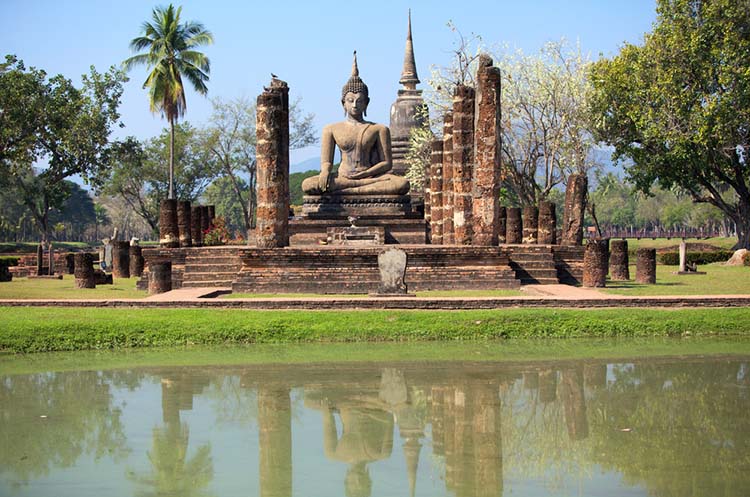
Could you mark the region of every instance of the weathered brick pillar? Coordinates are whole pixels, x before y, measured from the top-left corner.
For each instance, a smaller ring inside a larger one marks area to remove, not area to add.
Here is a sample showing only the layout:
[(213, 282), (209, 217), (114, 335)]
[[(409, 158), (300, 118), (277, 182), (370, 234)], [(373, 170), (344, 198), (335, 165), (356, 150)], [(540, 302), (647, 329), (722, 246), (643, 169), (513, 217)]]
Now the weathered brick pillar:
[(74, 257), (74, 268), (75, 288), (95, 288), (95, 280), (93, 264), (94, 257), (93, 254), (87, 253), (76, 253)]
[(425, 169), (423, 175), (423, 186), (422, 191), (423, 203), (424, 217), (427, 227), (427, 239), (431, 240), (431, 232), (432, 226), (431, 221), (432, 217), (431, 196), (431, 163)]
[(113, 264), (112, 273), (114, 278), (130, 278), (129, 246), (129, 242), (125, 241), (112, 241), (112, 258)]
[(521, 213), (521, 209), (517, 207), (510, 207), (505, 211), (507, 212), (506, 231), (506, 243), (511, 244), (520, 244), (522, 240), (523, 227)]
[(42, 243), (40, 242), (37, 247), (36, 268), (36, 276), (43, 276), (44, 258), (44, 248)]
[(630, 280), (629, 267), (628, 245), (627, 240), (612, 240), (610, 247), (609, 270), (611, 280), (622, 281)]
[(214, 220), (216, 216), (215, 211), (215, 206), (213, 205), (207, 205), (206, 207), (208, 215), (208, 222), (209, 228), (211, 231), (215, 227)]
[(430, 223), (431, 243), (436, 245), (443, 244), (443, 176), (442, 172), (443, 162), (443, 140), (432, 140), (430, 172), (430, 202), (431, 214)]
[(499, 68), (495, 67), (491, 58), (483, 54), (479, 57), (479, 68), (477, 74), (475, 130), (475, 166), (473, 174), (473, 230), (472, 245), (497, 245), (499, 230), (499, 206), (501, 138), (501, 111), (500, 106), (501, 76)]
[(201, 206), (191, 206), (191, 238), (193, 245), (198, 247), (202, 245), (202, 211)]
[(443, 141), (443, 244), (454, 244), (454, 188), (453, 183), (454, 179), (453, 156), (453, 114), (449, 112), (444, 116)]
[(289, 208), (289, 194), (288, 190), (289, 172), (288, 93), (288, 87), (285, 82), (274, 79), (271, 84), (257, 99), (257, 122), (256, 126), (257, 140), (257, 205), (256, 242), (259, 249), (289, 246), (288, 222)]
[[(259, 497), (292, 497), (292, 412), (289, 388), (284, 385), (264, 385), (257, 389), (257, 415), (259, 455), (259, 474), (260, 488)], [(325, 415), (330, 417), (324, 423), (334, 416), (329, 410)]]
[(472, 244), (473, 228), (473, 217), (472, 196), (474, 160), (474, 115), (475, 89), (459, 84), (455, 91), (453, 101), (453, 145), (454, 197), (454, 244), (467, 245)]
[(506, 235), (507, 227), (507, 210), (505, 206), (500, 206), (498, 214), (498, 243), (503, 244), (507, 243)]
[(539, 204), (538, 227), (538, 243), (552, 245), (556, 244), (556, 212), (555, 203), (548, 201), (543, 201)]
[(587, 242), (584, 254), (583, 271), (583, 287), (606, 287), (606, 278), (608, 270), (608, 251), (609, 239), (594, 239)]
[(191, 203), (188, 201), (179, 201), (177, 206), (179, 241), (180, 247), (192, 247), (191, 224)]
[(201, 240), (204, 241), (205, 236), (204, 236), (206, 232), (210, 230), (211, 222), (209, 210), (208, 206), (200, 206), (201, 210), (201, 227), (202, 233)]
[(161, 260), (154, 260), (149, 263), (148, 292), (151, 295), (168, 292), (172, 290), (172, 265), (171, 261)]
[(144, 259), (142, 253), (142, 248), (138, 245), (129, 245), (129, 271), (131, 277), (136, 277), (140, 278), (142, 275), (144, 267)]
[(48, 242), (48, 275), (53, 276), (55, 271), (54, 270), (55, 263), (54, 260), (54, 254), (55, 254), (52, 242)]
[(160, 245), (165, 248), (175, 248), (179, 247), (179, 234), (177, 214), (177, 201), (173, 199), (165, 199), (161, 201), (160, 208), (159, 228), (160, 232)]
[(561, 244), (570, 246), (573, 245), (581, 245), (583, 240), (583, 226), (586, 203), (587, 187), (587, 176), (579, 174), (571, 174), (568, 178), (563, 216), (562, 237)]
[(528, 206), (523, 209), (522, 219), (523, 233), (523, 238), (522, 243), (527, 244), (537, 244), (538, 236), (537, 232), (539, 211), (536, 206)]
[(639, 248), (636, 253), (637, 257), (636, 266), (636, 283), (652, 284), (656, 284), (656, 249), (652, 248)]
[(65, 256), (66, 270), (66, 274), (70, 275), (75, 274), (75, 262), (74, 253), (66, 253)]

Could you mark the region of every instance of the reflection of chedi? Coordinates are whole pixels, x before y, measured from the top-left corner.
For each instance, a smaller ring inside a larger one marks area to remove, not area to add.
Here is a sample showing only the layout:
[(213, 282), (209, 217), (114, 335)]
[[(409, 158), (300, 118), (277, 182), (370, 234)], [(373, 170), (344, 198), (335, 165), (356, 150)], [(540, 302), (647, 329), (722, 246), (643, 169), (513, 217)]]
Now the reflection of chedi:
[[(388, 173), (392, 167), (390, 131), (386, 126), (365, 121), (366, 110), (369, 103), (368, 88), (360, 78), (357, 65), (356, 52), (354, 52), (352, 75), (342, 89), (342, 103), (346, 116), (344, 121), (325, 126), (322, 133), (321, 174), (307, 179), (302, 184), (303, 191), (309, 195), (403, 195), (409, 192), (409, 183), (405, 178)], [(341, 163), (337, 173), (332, 173), (335, 145), (341, 150)]]

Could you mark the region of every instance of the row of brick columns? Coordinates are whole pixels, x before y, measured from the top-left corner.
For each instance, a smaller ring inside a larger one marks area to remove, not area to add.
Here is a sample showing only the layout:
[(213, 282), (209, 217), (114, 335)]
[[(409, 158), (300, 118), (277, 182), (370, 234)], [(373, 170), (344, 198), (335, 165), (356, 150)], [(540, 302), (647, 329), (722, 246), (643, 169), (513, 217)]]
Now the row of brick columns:
[(179, 201), (172, 199), (161, 200), (159, 225), (160, 235), (160, 245), (164, 248), (170, 248), (202, 246), (205, 233), (213, 228), (213, 221), (215, 217), (215, 205), (198, 205), (192, 206), (190, 201)]
[[(499, 205), (500, 184), (502, 180), (500, 163), (501, 149), (501, 72), (487, 55), (480, 55), (476, 89), (458, 84), (454, 94), (452, 111), (447, 113), (444, 121), (443, 138), (432, 142), (430, 166), (426, 174), (426, 215), (430, 228), (430, 243), (435, 244), (496, 245), (504, 243), (557, 244), (555, 206), (550, 202), (543, 202), (537, 207), (526, 207), (522, 216), (519, 208), (505, 208)], [(560, 243), (564, 245), (581, 245), (587, 183), (585, 175), (570, 176), (567, 192), (563, 234)]]
[[(626, 281), (630, 279), (628, 245), (626, 240), (593, 239), (587, 242), (584, 256), (583, 287), (605, 287), (608, 273), (612, 281)], [(636, 282), (644, 284), (654, 284), (656, 280), (656, 250), (652, 248), (639, 248), (636, 252)]]

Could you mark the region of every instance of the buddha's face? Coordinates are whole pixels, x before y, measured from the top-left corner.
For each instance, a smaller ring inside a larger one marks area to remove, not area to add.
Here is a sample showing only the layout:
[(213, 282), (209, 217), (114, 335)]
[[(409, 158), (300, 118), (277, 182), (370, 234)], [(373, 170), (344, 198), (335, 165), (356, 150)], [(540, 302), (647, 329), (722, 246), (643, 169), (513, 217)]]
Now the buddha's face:
[(355, 93), (349, 92), (344, 97), (343, 104), (346, 115), (355, 119), (358, 120), (362, 119), (363, 114), (365, 113), (369, 102), (369, 98), (366, 94), (359, 92)]

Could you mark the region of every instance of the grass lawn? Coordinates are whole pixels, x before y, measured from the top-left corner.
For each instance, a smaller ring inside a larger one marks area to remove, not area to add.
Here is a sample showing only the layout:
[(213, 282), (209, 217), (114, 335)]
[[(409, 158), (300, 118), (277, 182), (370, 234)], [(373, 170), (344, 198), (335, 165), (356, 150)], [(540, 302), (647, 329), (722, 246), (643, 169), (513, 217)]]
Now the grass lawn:
[(750, 267), (738, 266), (724, 266), (721, 262), (697, 267), (699, 271), (705, 271), (706, 275), (681, 275), (673, 274), (678, 270), (678, 266), (669, 266), (657, 265), (657, 276), (655, 285), (638, 284), (634, 281), (635, 275), (635, 266), (630, 267), (631, 281), (624, 282), (607, 280), (607, 287), (601, 290), (606, 293), (620, 295), (645, 296), (678, 295), (709, 295), (750, 294)]
[[(502, 290), (463, 290), (441, 291), (427, 291), (415, 292), (416, 297), (509, 297), (525, 295), (524, 292), (516, 290)], [(297, 294), (290, 293), (268, 294), (238, 293), (224, 295), (222, 298), (234, 299), (245, 298), (316, 298), (324, 297), (327, 298), (356, 298), (367, 297), (367, 294), (307, 294), (303, 293)]]
[[(635, 250), (639, 248), (652, 248), (661, 249), (667, 247), (673, 247), (678, 250), (681, 240), (680, 238), (676, 237), (671, 239), (663, 238), (652, 239), (648, 238), (637, 239), (629, 238), (627, 240), (629, 250)], [(737, 243), (737, 238), (727, 237), (714, 237), (705, 239), (688, 238), (685, 240), (688, 245), (697, 243), (699, 244), (712, 245), (723, 250), (731, 250), (735, 243)], [(612, 238), (613, 241), (618, 238)]]
[(10, 282), (0, 283), (0, 299), (106, 299), (142, 298), (147, 296), (147, 292), (136, 290), (135, 286), (138, 278), (123, 279), (119, 278), (115, 279), (113, 285), (100, 285), (93, 289), (76, 289), (73, 275), (64, 275), (63, 280), (58, 280), (19, 278), (15, 278)]
[(0, 351), (19, 353), (49, 351), (202, 345), (305, 342), (359, 342), (452, 340), (486, 340), (502, 338), (545, 338), (707, 336), (719, 335), (747, 337), (750, 333), (750, 308), (714, 309), (615, 309), (578, 310), (566, 309), (520, 309), (453, 311), (374, 310), (370, 311), (269, 311), (221, 309), (24, 308), (0, 307)]

